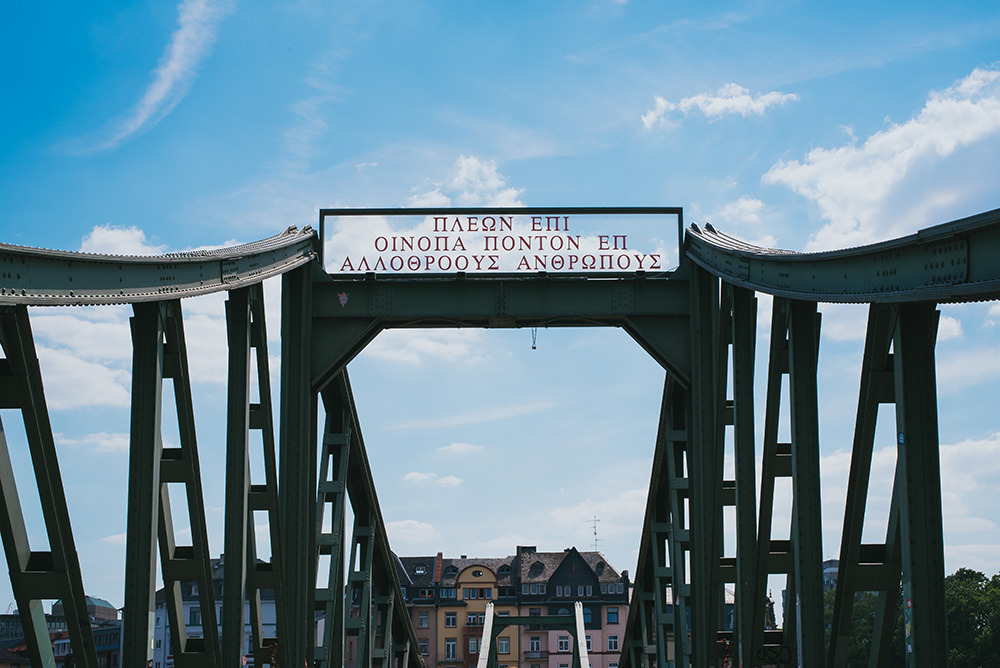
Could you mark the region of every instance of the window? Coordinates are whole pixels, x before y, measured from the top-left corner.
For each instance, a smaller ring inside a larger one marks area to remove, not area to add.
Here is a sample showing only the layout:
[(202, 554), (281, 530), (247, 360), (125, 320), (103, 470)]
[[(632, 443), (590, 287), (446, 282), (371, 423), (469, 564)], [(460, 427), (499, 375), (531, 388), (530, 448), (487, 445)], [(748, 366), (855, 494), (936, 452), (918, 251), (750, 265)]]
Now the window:
[(450, 565), (444, 569), (444, 575), (447, 577), (453, 577), (457, 575), (458, 571), (457, 567), (453, 565)]
[(623, 593), (623, 583), (617, 583), (616, 586), (616, 590), (618, 594), (619, 594)]
[(485, 588), (481, 590), (481, 598), (491, 599), (492, 597), (492, 588)]
[(478, 590), (474, 588), (465, 588), (463, 591), (463, 598), (466, 600), (474, 599), (478, 598)]
[(558, 639), (558, 651), (563, 652), (570, 651), (570, 640), (569, 636), (560, 635)]
[(428, 655), (429, 653), (428, 638), (421, 638), (418, 640), (420, 653), (423, 655)]
[(609, 663), (608, 666), (608, 668), (618, 668), (618, 663)]
[(418, 628), (429, 628), (429, 615), (428, 611), (418, 611)]
[(496, 613), (498, 617), (509, 617), (511, 612), (504, 610), (503, 611), (499, 611)]
[(601, 583), (600, 588), (601, 594), (606, 594), (607, 592), (607, 584), (605, 583)]
[(440, 588), (440, 594), (441, 598), (450, 598), (452, 599), (456, 598), (456, 588)]
[(538, 592), (538, 585), (536, 584), (531, 584), (530, 587), (530, 593), (533, 594), (537, 594)]
[(505, 577), (511, 575), (511, 567), (508, 565), (501, 565), (498, 570), (498, 575), (501, 577)]
[(608, 651), (619, 651), (618, 635), (608, 635)]
[(478, 569), (473, 571), (472, 572), (472, 576), (477, 578), (483, 576), (483, 571)]
[(588, 652), (593, 650), (592, 649), (592, 638), (591, 634), (587, 634), (585, 637), (586, 641), (586, 648)]
[(457, 659), (457, 638), (445, 638), (445, 656), (447, 660), (453, 660)]
[(547, 585), (543, 583), (539, 585), (539, 592), (540, 594), (544, 594), (546, 593)]
[(477, 653), (478, 638), (474, 637), (469, 637), (469, 654), (473, 654)]
[(201, 621), (200, 608), (196, 607), (192, 607), (189, 612), (189, 625), (200, 625)]
[(618, 607), (607, 607), (607, 624), (615, 624), (619, 623), (619, 611)]
[(586, 596), (592, 596), (592, 585), (587, 585), (586, 588)]
[(467, 620), (466, 625), (477, 625), (477, 614), (474, 612), (467, 612)]
[(510, 654), (510, 638), (506, 637), (499, 637), (497, 643), (497, 650), (499, 654)]
[(533, 652), (537, 652), (541, 651), (541, 641), (539, 636), (531, 636), (529, 639), (529, 651)]
[(161, 641), (162, 643), (161, 639), (157, 638), (155, 642), (155, 649), (161, 649), (162, 646)]
[(541, 608), (530, 608), (529, 611), (529, 616), (540, 616), (541, 614)]
[(156, 616), (155, 621), (155, 625), (156, 627), (160, 627), (162, 622), (162, 617), (158, 616)]
[(421, 575), (426, 574), (427, 570), (426, 565), (422, 564), (419, 564), (414, 567), (414, 574)]
[(445, 612), (445, 627), (456, 627), (457, 623), (457, 612)]
[(592, 623), (592, 612), (590, 608), (584, 606), (583, 611), (583, 618), (585, 623)]
[(561, 585), (556, 585), (555, 595), (558, 597), (563, 595), (562, 592), (563, 589)]

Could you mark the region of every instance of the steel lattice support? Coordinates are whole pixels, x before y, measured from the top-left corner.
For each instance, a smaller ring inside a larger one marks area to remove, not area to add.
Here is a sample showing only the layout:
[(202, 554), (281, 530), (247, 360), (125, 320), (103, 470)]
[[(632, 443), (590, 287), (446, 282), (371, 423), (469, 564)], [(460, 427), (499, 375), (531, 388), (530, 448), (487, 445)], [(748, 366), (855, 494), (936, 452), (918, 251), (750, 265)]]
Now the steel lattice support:
[[(344, 542), (347, 500), (347, 476), (352, 437), (351, 410), (334, 384), (323, 390), (322, 397), (327, 419), (322, 439), (317, 517), (317, 563), (321, 555), (329, 556), (329, 568), (327, 574), (327, 586), (316, 591), (317, 610), (322, 607), (324, 620), (322, 641), (315, 650), (314, 657), (318, 668), (336, 666), (342, 660), (345, 648), (344, 559)], [(329, 518), (329, 530), (325, 527)]]
[(288, 661), (292, 666), (306, 665), (310, 661), (314, 642), (314, 596), (316, 576), (315, 549), (317, 398), (310, 390), (309, 378), (311, 317), (312, 267), (307, 265), (284, 274), (282, 278), (280, 446), (279, 491), (279, 504), (284, 562), (282, 577), (287, 588), (285, 617), (287, 630), (283, 632)]
[(756, 343), (756, 331), (757, 301), (752, 291), (725, 284), (722, 291), (728, 292), (732, 311), (731, 317), (733, 381), (733, 414), (734, 436), (736, 528), (735, 619), (735, 650), (739, 665), (752, 666), (754, 611), (764, 607), (766, 592), (758, 589), (756, 581), (756, 457), (754, 423), (754, 358)]
[[(174, 661), (180, 667), (221, 666), (219, 640), (193, 412), (180, 300), (135, 304), (132, 321), (133, 349), (133, 386), (130, 446), (128, 527), (126, 546), (125, 609), (123, 636), (123, 665), (140, 665), (151, 657), (155, 548), (158, 542)], [(184, 485), (192, 537), (192, 546), (176, 545), (168, 484)], [(161, 434), (162, 389), (165, 378), (173, 381), (180, 447), (164, 448)], [(180, 588), (185, 581), (196, 584), (204, 636), (197, 638), (187, 636)]]
[[(944, 568), (934, 360), (934, 346), (938, 314), (932, 303), (895, 306), (874, 305), (870, 308), (841, 551), (841, 562), (829, 655), (831, 668), (845, 666), (854, 593), (865, 591), (879, 592), (869, 665), (885, 666), (895, 623), (901, 577), (907, 629), (905, 653), (908, 665), (943, 665), (947, 660), (944, 612)], [(862, 545), (861, 540), (872, 460), (878, 405), (883, 404), (896, 406), (897, 466), (885, 543)]]
[[(277, 639), (263, 636), (261, 598), (262, 590), (271, 589), (274, 597), (277, 629), (284, 628), (284, 584), (278, 575), (281, 571), (280, 523), (277, 514), (277, 474), (263, 295), (260, 284), (232, 291), (226, 304), (229, 353), (225, 543), (226, 556), (223, 589), (222, 628), (222, 653), (224, 665), (239, 665), (243, 655), (245, 607), (249, 601), (251, 633), (250, 653), (261, 664), (269, 654), (268, 644)], [(253, 511), (267, 512), (272, 560), (258, 563)], [(250, 430), (260, 431), (264, 474), (264, 484), (250, 484)], [(251, 352), (256, 363), (256, 384), (259, 402), (251, 403)], [(284, 643), (278, 643), (278, 661), (284, 658)]]
[(26, 306), (0, 307), (0, 343), (7, 358), (0, 360), (0, 408), (20, 410), (22, 417), (50, 549), (46, 551), (32, 551), (16, 486), (6, 435), (0, 422), (0, 530), (7, 559), (13, 592), (18, 606), (32, 665), (55, 666), (48, 628), (42, 606), (44, 599), (62, 599), (72, 646), (73, 658), (77, 665), (97, 668), (97, 655), (89, 619), (78, 557), (72, 534), (68, 508), (58, 464), (54, 440), (45, 401), (41, 375)]
[[(787, 663), (797, 656), (799, 665), (822, 666), (824, 645), (822, 574), (822, 548), (819, 465), (817, 371), (819, 336), (819, 317), (815, 303), (775, 298), (773, 308), (766, 398), (760, 504), (755, 561), (757, 593), (766, 591), (768, 575), (788, 574), (786, 604), (781, 641), (767, 636), (764, 629), (764, 608), (758, 604), (752, 608), (753, 665)], [(790, 540), (772, 540), (773, 510), (775, 481), (780, 477), (790, 477), (792, 482), (792, 511)], [(787, 377), (791, 439), (789, 443), (778, 443), (782, 380)]]

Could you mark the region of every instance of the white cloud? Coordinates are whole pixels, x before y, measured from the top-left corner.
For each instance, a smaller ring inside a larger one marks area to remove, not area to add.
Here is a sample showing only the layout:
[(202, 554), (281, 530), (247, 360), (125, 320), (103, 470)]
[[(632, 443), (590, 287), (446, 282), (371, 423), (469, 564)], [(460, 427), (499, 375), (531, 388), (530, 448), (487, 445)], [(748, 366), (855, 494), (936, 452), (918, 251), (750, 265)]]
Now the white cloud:
[(944, 392), (952, 392), (993, 380), (1000, 374), (1000, 348), (993, 346), (972, 347), (939, 355), (937, 361), (937, 376), (939, 391)]
[(440, 477), (436, 473), (418, 472), (412, 472), (405, 474), (402, 480), (419, 484), (432, 482), (437, 485), (443, 487), (455, 487), (461, 485), (463, 481), (461, 478), (452, 475)]
[(431, 360), (441, 360), (451, 363), (462, 362), (468, 365), (476, 364), (488, 358), (482, 351), (481, 342), (485, 334), (480, 330), (469, 329), (409, 330), (391, 329), (380, 333), (372, 343), (367, 346), (362, 354), (393, 363), (400, 363), (417, 366)]
[(52, 410), (99, 406), (129, 406), (131, 394), (130, 389), (131, 375), (128, 370), (111, 368), (101, 364), (81, 359), (69, 351), (36, 345), (37, 352), (45, 384), (45, 393), (48, 406)]
[(465, 443), (458, 442), (445, 446), (437, 447), (436, 451), (442, 453), (455, 455), (472, 454), (482, 452), (486, 449), (482, 446)]
[(943, 341), (961, 337), (963, 334), (961, 323), (958, 319), (945, 315), (941, 315), (938, 328), (937, 341)]
[(404, 548), (409, 544), (422, 544), (431, 543), (440, 539), (441, 535), (434, 526), (428, 523), (415, 520), (400, 520), (386, 523), (386, 530), (390, 543), (397, 552), (404, 554), (408, 551)]
[[(884, 206), (891, 193), (917, 165), (949, 156), (958, 148), (976, 143), (1000, 130), (1000, 69), (976, 69), (969, 76), (943, 91), (932, 92), (920, 113), (904, 123), (894, 124), (872, 135), (859, 146), (854, 142), (833, 149), (815, 148), (803, 160), (779, 161), (763, 176), (763, 183), (784, 185), (817, 204), (826, 223), (812, 238), (808, 246), (811, 251), (860, 245), (910, 232), (913, 222), (897, 211), (885, 211)], [(948, 204), (955, 196), (945, 188), (936, 189), (923, 187), (916, 203), (923, 209)]]
[(128, 453), (129, 449), (130, 437), (129, 433), (114, 433), (100, 432), (77, 438), (67, 438), (61, 434), (56, 434), (56, 440), (59, 446), (81, 446), (92, 448), (97, 452), (122, 453)]
[(102, 150), (115, 148), (125, 140), (144, 133), (156, 125), (173, 110), (186, 95), (197, 76), (200, 64), (208, 54), (215, 40), (218, 22), (232, 9), (233, 3), (228, 0), (213, 2), (209, 0), (184, 0), (178, 7), (178, 26), (153, 73), (153, 79), (139, 101), (127, 116), (115, 122), (98, 145), (87, 150)]
[(517, 404), (496, 407), (489, 410), (477, 410), (473, 413), (453, 415), (399, 423), (390, 426), (389, 429), (437, 428), (462, 426), (512, 418), (547, 411), (558, 404), (543, 401), (525, 404)]
[(123, 533), (111, 535), (101, 538), (102, 541), (117, 545), (126, 545), (126, 540), (127, 534)]
[(434, 479), (438, 476), (434, 473), (416, 472), (410, 472), (403, 476), (403, 480), (419, 483)]
[(712, 214), (710, 222), (724, 227), (743, 228), (738, 235), (749, 243), (759, 246), (769, 248), (777, 245), (777, 238), (770, 234), (762, 234), (760, 228), (762, 222), (761, 214), (767, 206), (760, 200), (744, 195), (737, 200), (726, 204)]
[(135, 226), (120, 227), (107, 224), (94, 227), (88, 235), (84, 238), (80, 248), (81, 252), (123, 255), (157, 255), (165, 252), (165, 246), (148, 243), (144, 231)]
[(423, 206), (445, 207), (450, 206), (470, 207), (474, 206), (501, 207), (523, 206), (519, 199), (522, 190), (508, 187), (507, 178), (499, 172), (495, 160), (482, 160), (474, 156), (460, 155), (454, 164), (452, 172), (444, 184), (435, 184), (431, 190), (416, 194), (409, 198), (409, 206)]
[(644, 127), (648, 130), (655, 126), (668, 127), (678, 124), (669, 117), (670, 112), (678, 111), (687, 116), (697, 112), (712, 120), (716, 120), (725, 115), (739, 114), (745, 117), (752, 114), (761, 115), (770, 107), (787, 103), (798, 99), (797, 95), (775, 91), (754, 95), (749, 90), (735, 83), (726, 83), (714, 93), (702, 93), (682, 99), (678, 102), (671, 102), (660, 96), (655, 96), (655, 106), (641, 117)]

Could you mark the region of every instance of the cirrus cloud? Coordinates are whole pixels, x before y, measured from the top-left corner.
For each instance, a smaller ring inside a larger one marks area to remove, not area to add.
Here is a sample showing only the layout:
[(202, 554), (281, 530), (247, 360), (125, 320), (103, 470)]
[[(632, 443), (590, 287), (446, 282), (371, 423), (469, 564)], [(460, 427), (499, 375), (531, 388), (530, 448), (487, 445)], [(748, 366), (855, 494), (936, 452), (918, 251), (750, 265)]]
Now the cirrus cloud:
[(797, 94), (776, 91), (754, 94), (748, 89), (735, 83), (726, 83), (713, 93), (702, 93), (682, 99), (678, 102), (672, 102), (660, 96), (655, 96), (655, 106), (641, 117), (645, 129), (649, 130), (655, 126), (668, 127), (678, 125), (671, 117), (671, 112), (679, 112), (685, 116), (699, 113), (712, 121), (727, 115), (739, 114), (745, 117), (752, 114), (761, 115), (770, 107), (781, 105), (798, 99)]

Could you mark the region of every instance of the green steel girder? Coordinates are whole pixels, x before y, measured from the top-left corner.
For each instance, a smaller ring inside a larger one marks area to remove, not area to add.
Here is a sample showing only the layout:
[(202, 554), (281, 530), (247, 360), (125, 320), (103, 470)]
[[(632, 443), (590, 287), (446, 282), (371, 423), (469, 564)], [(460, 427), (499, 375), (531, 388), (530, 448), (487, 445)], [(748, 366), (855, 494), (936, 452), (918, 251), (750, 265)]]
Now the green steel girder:
[[(323, 390), (323, 400), (328, 418), (323, 440), (332, 447), (324, 448), (323, 468), (316, 508), (331, 507), (333, 524), (330, 533), (325, 532), (317, 517), (316, 554), (330, 553), (330, 577), (326, 588), (316, 593), (317, 609), (324, 609), (325, 616), (324, 631), (330, 625), (334, 642), (345, 636), (357, 636), (358, 668), (386, 665), (391, 655), (407, 661), (397, 668), (423, 668), (423, 657), (416, 651), (417, 641), (406, 607), (395, 603), (404, 600), (379, 505), (348, 377), (345, 370)], [(343, 563), (343, 512), (345, 491), (355, 518), (349, 567)], [(342, 656), (330, 651), (327, 665), (335, 666)], [(346, 600), (343, 579), (346, 570)], [(358, 614), (349, 614), (352, 607)], [(340, 526), (335, 525), (339, 516)]]
[[(232, 291), (226, 305), (229, 357), (227, 425), (227, 460), (224, 553), (227, 557), (223, 583), (222, 652), (224, 665), (238, 665), (243, 651), (244, 608), (249, 603), (251, 638), (250, 652), (261, 664), (269, 654), (269, 641), (277, 639), (263, 636), (261, 594), (266, 589), (273, 591), (277, 628), (284, 628), (284, 585), (281, 576), (280, 522), (277, 513), (277, 472), (263, 293), (262, 284)], [(267, 512), (271, 558), (269, 563), (258, 562), (254, 511)], [(263, 484), (251, 484), (249, 443), (251, 430), (260, 432), (262, 446)], [(256, 364), (256, 378), (253, 384), (250, 371), (251, 353)], [(259, 401), (255, 404), (250, 401), (252, 384), (256, 385)], [(278, 642), (278, 661), (284, 661), (285, 646)]]
[(48, 668), (55, 666), (48, 628), (42, 606), (43, 599), (61, 599), (65, 611), (74, 659), (79, 666), (96, 668), (98, 663), (78, 558), (71, 529), (69, 513), (59, 468), (54, 440), (45, 401), (41, 375), (26, 306), (0, 307), (0, 343), (6, 356), (0, 363), (0, 408), (20, 410), (22, 417), (50, 550), (32, 552), (17, 490), (7, 441), (0, 422), (0, 528), (13, 591), (20, 613), (31, 664)]
[(0, 283), (0, 304), (51, 305), (131, 304), (194, 296), (249, 286), (312, 262), (316, 258), (317, 239), (310, 226), (301, 230), (291, 227), (280, 234), (259, 241), (226, 248), (151, 256), (110, 255), (31, 248), (0, 243), (0, 262), (5, 268)]
[(734, 646), (739, 665), (750, 666), (753, 660), (753, 638), (754, 610), (764, 606), (766, 592), (757, 589), (756, 574), (756, 460), (754, 418), (754, 361), (757, 321), (757, 302), (753, 292), (724, 283), (722, 291), (730, 293), (729, 300), (732, 306), (732, 330), (733, 406), (735, 478), (736, 531), (735, 638)]
[[(757, 525), (754, 596), (758, 599), (751, 612), (752, 666), (786, 664), (798, 656), (799, 665), (823, 666), (822, 549), (820, 503), (818, 428), (818, 403), (816, 383), (819, 337), (819, 319), (815, 303), (774, 298), (765, 407), (759, 519)], [(763, 597), (770, 574), (787, 574), (787, 604), (781, 634), (765, 634)], [(789, 541), (772, 540), (775, 480), (780, 477), (792, 478), (792, 526)], [(791, 426), (791, 443), (778, 443), (778, 433), (782, 380), (788, 378)]]
[(688, 230), (685, 257), (730, 283), (777, 296), (808, 301), (864, 303), (921, 302), (949, 302), (1000, 298), (1000, 263), (995, 262), (1000, 253), (1000, 208), (967, 218), (924, 229), (912, 235), (871, 245), (842, 250), (806, 253), (760, 248), (728, 236), (708, 225), (703, 229), (693, 226)]
[(621, 326), (665, 368), (686, 383), (690, 380), (687, 350), (689, 341), (687, 288), (683, 276), (595, 278), (545, 276), (518, 277), (508, 275), (491, 277), (385, 277), (358, 279), (329, 278), (313, 284), (312, 358), (311, 377), (313, 391), (321, 389), (383, 329), (397, 328), (481, 327), (486, 328), (595, 326)]
[[(125, 608), (123, 635), (123, 665), (139, 665), (151, 657), (150, 639), (152, 634), (155, 547), (158, 542), (174, 662), (179, 667), (221, 666), (217, 621), (195, 431), (191, 390), (180, 300), (135, 304), (132, 322), (133, 346), (133, 391), (130, 441), (128, 531), (126, 545)], [(192, 537), (192, 546), (176, 545), (168, 486), (171, 482), (184, 486)], [(180, 447), (163, 448), (161, 433), (162, 387), (164, 379), (173, 379)], [(202, 616), (202, 638), (187, 636), (181, 597), (181, 582), (195, 582)]]
[(316, 565), (314, 558), (317, 466), (316, 447), (317, 396), (310, 390), (310, 326), (313, 278), (312, 267), (303, 266), (282, 275), (281, 364), (281, 385), (278, 507), (282, 534), (283, 578), (286, 589), (285, 630), (279, 629), (279, 645), (286, 647), (288, 663), (293, 666), (307, 665), (313, 648), (314, 604)]

